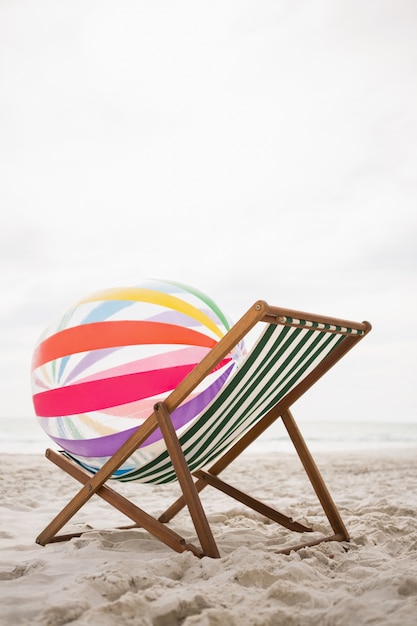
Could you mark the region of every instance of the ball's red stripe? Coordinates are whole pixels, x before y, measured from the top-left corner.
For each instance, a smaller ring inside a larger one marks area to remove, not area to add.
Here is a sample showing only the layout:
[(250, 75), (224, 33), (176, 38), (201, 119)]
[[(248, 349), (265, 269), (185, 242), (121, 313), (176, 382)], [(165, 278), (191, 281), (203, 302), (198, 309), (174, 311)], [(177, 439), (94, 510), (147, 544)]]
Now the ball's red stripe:
[(125, 375), (70, 385), (34, 394), (33, 401), (36, 414), (40, 417), (52, 417), (72, 415), (102, 410), (171, 391), (195, 366), (195, 363), (182, 366)]
[(32, 370), (52, 360), (77, 353), (107, 348), (143, 344), (177, 344), (203, 346), (211, 348), (216, 344), (215, 340), (197, 331), (176, 325), (149, 321), (108, 321), (81, 325), (60, 331), (41, 342), (34, 352), (32, 363)]

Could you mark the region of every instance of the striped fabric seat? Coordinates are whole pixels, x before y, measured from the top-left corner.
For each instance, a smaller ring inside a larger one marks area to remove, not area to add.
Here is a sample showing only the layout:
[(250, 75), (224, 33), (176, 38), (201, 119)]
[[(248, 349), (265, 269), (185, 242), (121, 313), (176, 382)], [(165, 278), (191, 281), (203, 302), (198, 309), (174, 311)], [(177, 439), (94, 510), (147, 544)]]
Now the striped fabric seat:
[[(237, 439), (289, 393), (295, 387), (343, 340), (346, 335), (360, 333), (364, 331), (314, 323), (286, 318), (285, 323), (291, 324), (298, 323), (298, 327), (268, 324), (257, 342), (239, 369), (218, 395), (187, 431), (180, 436), (180, 442), (188, 465), (191, 471), (205, 467), (226, 451)], [(125, 481), (137, 480), (142, 482), (159, 483), (171, 482), (177, 479), (166, 450), (137, 470), (125, 474), (118, 479)]]
[[(311, 528), (292, 519), (220, 479), (219, 474), (276, 419), (281, 418), (332, 529), (334, 534), (280, 550), (284, 552), (330, 540), (347, 541), (349, 536), (334, 502), (297, 426), (290, 410), (293, 404), (372, 329), (368, 322), (354, 322), (274, 307), (259, 300), (228, 332), (162, 402), (156, 404), (153, 412), (95, 474), (78, 460), (48, 449), (46, 454), (49, 459), (84, 485), (79, 492), (43, 531), (36, 540), (40, 544), (67, 539), (80, 534), (60, 535), (56, 534), (95, 493), (177, 552), (189, 550), (198, 556), (220, 557), (219, 552), (198, 495), (201, 490), (210, 485), (292, 531), (313, 532)], [(260, 336), (243, 362), (211, 402), (184, 431), (176, 433), (170, 415), (259, 322), (264, 325)], [(125, 482), (135, 481), (158, 484), (179, 480), (182, 494), (157, 520), (107, 485), (110, 477)], [(184, 506), (188, 507), (201, 547), (186, 541), (166, 525)], [(159, 426), (163, 437), (162, 445), (153, 457), (142, 458), (142, 464), (136, 463), (142, 445)], [(135, 470), (123, 470), (123, 465), (131, 455), (135, 455)]]

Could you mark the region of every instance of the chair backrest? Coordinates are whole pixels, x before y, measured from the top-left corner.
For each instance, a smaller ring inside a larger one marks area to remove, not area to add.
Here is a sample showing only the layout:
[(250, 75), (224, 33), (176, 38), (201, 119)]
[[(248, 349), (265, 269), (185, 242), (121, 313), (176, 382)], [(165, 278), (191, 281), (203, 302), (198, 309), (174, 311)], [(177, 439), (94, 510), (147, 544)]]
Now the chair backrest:
[[(202, 468), (213, 462), (265, 415), (275, 407), (288, 408), (351, 347), (365, 332), (364, 328), (344, 326), (311, 319), (299, 319), (289, 315), (276, 315), (272, 323), (267, 323), (263, 332), (241, 366), (210, 404), (178, 437), (191, 472)], [(138, 469), (121, 474), (119, 478), (123, 481), (137, 480), (141, 482), (162, 483), (177, 480), (166, 448), (150, 459), (142, 459), (143, 463)], [(136, 453), (140, 459), (140, 448)]]

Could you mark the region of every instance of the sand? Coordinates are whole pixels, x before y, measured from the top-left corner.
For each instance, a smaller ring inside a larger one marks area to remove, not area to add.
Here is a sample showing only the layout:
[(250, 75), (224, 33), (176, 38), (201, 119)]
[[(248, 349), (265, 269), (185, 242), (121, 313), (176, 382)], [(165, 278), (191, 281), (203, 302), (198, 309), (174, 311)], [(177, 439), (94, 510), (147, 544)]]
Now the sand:
[[(96, 496), (75, 518), (71, 528), (91, 528), (82, 537), (41, 547), (35, 543), (36, 536), (75, 492), (77, 483), (41, 456), (1, 455), (0, 465), (0, 625), (58, 626), (62, 624), (98, 626), (122, 625), (161, 626), (320, 625), (384, 624), (410, 626), (417, 624), (417, 450), (323, 453), (314, 455), (352, 536), (351, 543), (332, 542), (284, 555), (273, 552), (298, 537), (208, 487), (202, 499), (223, 558), (199, 560), (189, 552), (177, 554), (140, 529), (114, 530), (127, 521)], [(224, 476), (298, 519), (312, 522), (319, 531), (325, 528), (324, 519), (311, 487), (304, 479), (297, 459), (288, 454), (258, 456), (246, 453)], [(160, 513), (177, 493), (177, 485), (160, 486), (122, 485), (122, 492), (153, 514)], [(187, 515), (182, 513), (170, 525), (192, 541), (195, 533)]]

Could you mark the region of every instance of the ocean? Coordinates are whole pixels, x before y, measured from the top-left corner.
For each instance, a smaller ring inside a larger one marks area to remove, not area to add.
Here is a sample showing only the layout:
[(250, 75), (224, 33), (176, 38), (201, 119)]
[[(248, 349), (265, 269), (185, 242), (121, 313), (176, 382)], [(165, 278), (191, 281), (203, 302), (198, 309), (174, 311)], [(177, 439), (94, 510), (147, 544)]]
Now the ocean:
[[(323, 422), (311, 420), (296, 420), (311, 451), (329, 452), (349, 450), (349, 451), (415, 448), (417, 453), (417, 422), (392, 423), (375, 421), (363, 422), (356, 421), (342, 422), (336, 420), (332, 422)], [(42, 430), (35, 417), (30, 418), (0, 418), (0, 453), (19, 454), (43, 454), (46, 447), (57, 447)], [(278, 420), (248, 449), (247, 453), (285, 452), (290, 451), (292, 447), (282, 423)]]

